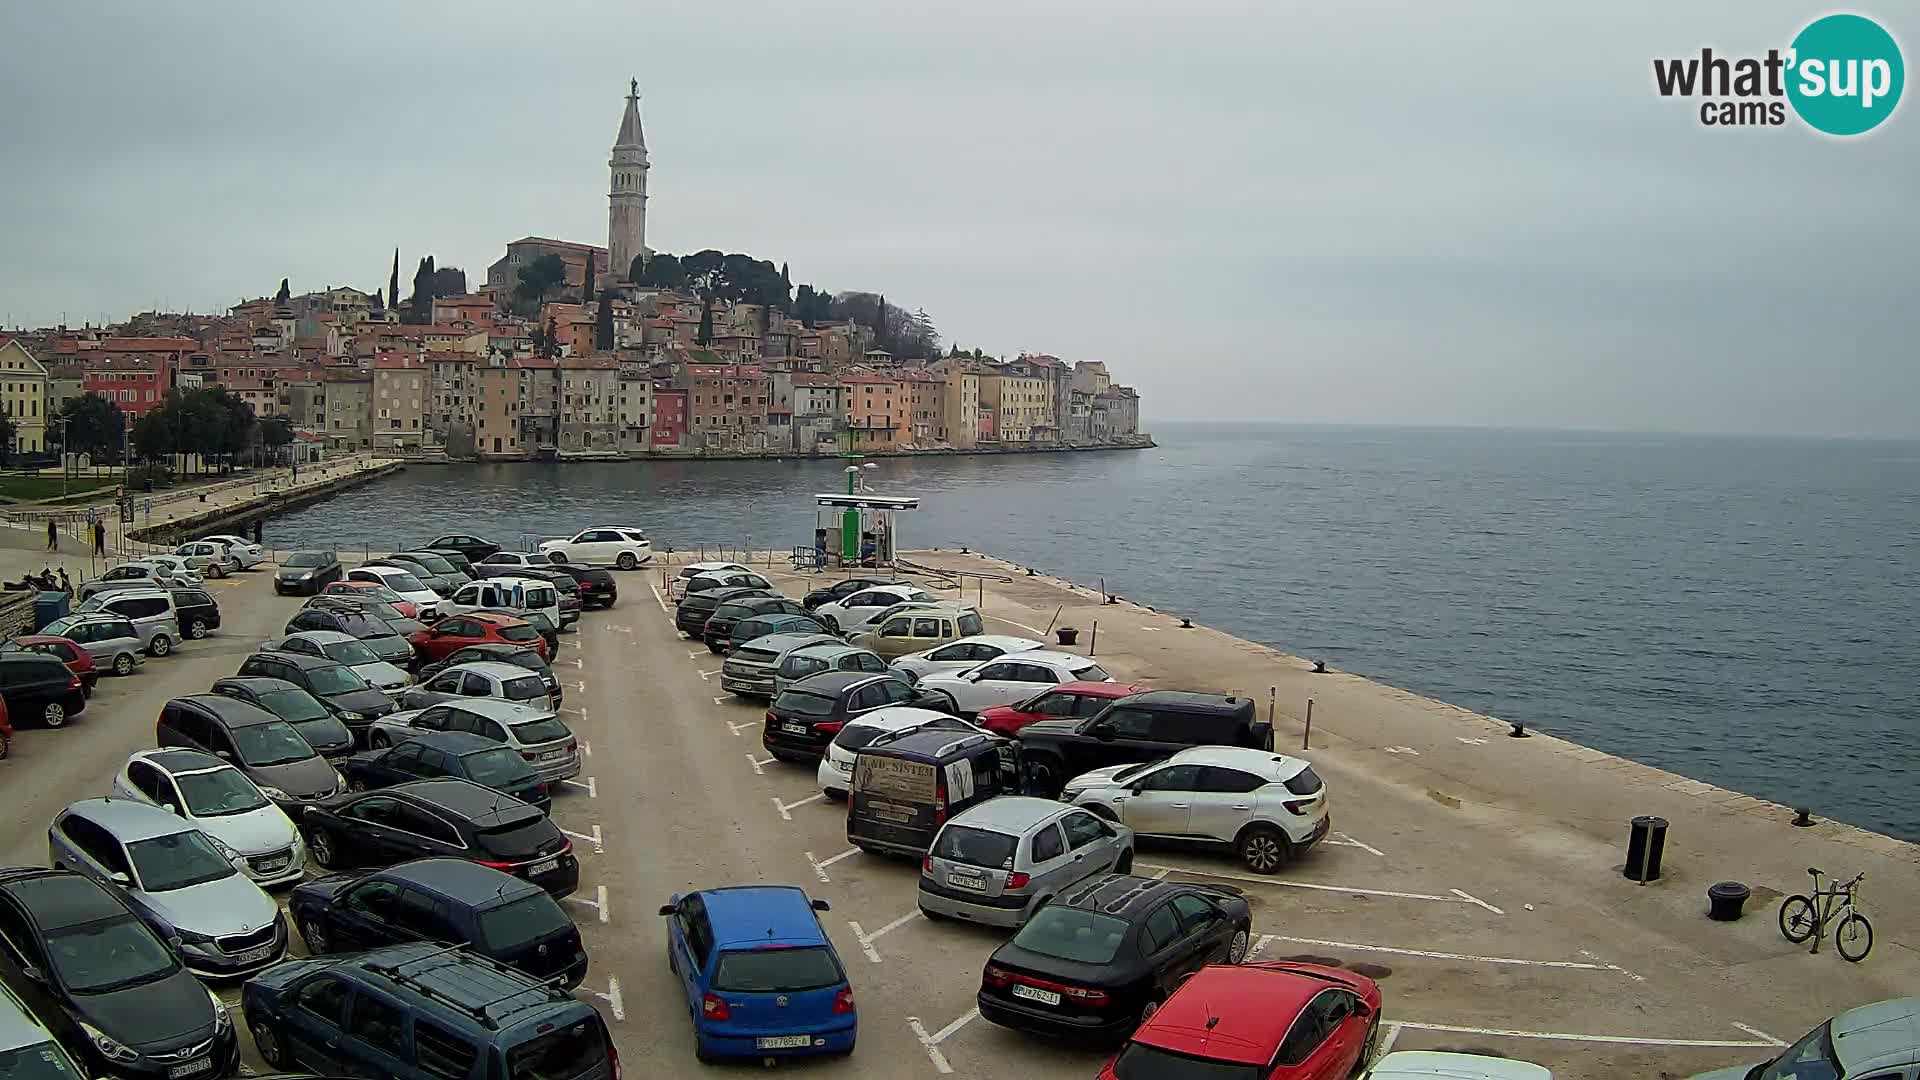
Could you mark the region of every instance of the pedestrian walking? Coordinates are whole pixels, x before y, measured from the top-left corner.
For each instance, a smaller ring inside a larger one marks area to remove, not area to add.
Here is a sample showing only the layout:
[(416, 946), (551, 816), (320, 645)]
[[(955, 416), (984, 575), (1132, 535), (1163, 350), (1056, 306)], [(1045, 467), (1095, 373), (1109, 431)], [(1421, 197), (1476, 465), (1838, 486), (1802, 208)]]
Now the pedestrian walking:
[(259, 518), (254, 520), (253, 527), (253, 539), (255, 544), (258, 545), (262, 543), (263, 531), (263, 518)]
[(103, 521), (96, 520), (93, 527), (94, 547), (95, 554), (102, 557), (106, 556), (106, 539), (107, 531)]
[(57, 551), (58, 547), (58, 534), (57, 525), (54, 519), (49, 518), (47, 522), (47, 551)]

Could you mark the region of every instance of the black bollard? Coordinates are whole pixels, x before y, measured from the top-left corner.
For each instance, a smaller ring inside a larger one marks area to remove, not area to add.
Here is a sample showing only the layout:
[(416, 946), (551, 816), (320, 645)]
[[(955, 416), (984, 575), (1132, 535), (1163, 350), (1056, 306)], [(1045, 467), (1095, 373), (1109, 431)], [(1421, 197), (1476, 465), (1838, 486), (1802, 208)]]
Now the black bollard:
[(1623, 875), (1642, 884), (1659, 879), (1666, 835), (1669, 824), (1666, 819), (1655, 816), (1637, 816), (1630, 821), (1630, 838)]

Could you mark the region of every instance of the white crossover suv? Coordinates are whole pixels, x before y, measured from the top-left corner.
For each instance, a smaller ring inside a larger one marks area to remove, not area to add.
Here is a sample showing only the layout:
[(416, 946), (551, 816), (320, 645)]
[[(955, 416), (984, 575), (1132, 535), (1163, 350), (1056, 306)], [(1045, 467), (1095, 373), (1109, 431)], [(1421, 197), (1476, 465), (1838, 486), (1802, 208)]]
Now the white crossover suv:
[(1092, 659), (1064, 652), (1036, 649), (1017, 653), (1012, 653), (958, 670), (934, 672), (917, 680), (916, 687), (926, 693), (944, 696), (951, 710), (962, 716), (976, 715), (986, 709), (1025, 701), (1052, 686), (1068, 682), (1112, 682), (1111, 676)]

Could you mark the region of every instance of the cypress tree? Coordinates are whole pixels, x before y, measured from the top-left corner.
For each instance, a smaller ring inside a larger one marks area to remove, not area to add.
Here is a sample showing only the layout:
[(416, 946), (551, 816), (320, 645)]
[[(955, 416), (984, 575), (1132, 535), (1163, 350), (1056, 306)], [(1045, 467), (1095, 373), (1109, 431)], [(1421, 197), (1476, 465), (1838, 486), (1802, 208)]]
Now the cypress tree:
[(394, 252), (390, 277), (387, 290), (387, 307), (392, 308), (397, 307), (399, 299), (398, 250), (397, 245)]

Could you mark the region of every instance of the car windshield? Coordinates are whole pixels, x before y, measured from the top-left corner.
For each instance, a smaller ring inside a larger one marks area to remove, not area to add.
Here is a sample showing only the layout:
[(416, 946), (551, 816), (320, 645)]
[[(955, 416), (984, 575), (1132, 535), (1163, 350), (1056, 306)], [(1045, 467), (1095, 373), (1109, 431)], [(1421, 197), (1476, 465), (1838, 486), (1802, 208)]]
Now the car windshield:
[(285, 565), (292, 567), (317, 567), (325, 565), (329, 561), (323, 556), (316, 553), (296, 552), (289, 557)]
[(827, 660), (811, 655), (795, 655), (787, 658), (781, 665), (782, 674), (795, 678), (827, 670), (831, 665)]
[(1116, 783), (1126, 783), (1138, 777), (1144, 772), (1161, 764), (1165, 759), (1129, 766), (1114, 774), (1112, 780)]
[[(553, 630), (553, 624), (543, 613), (535, 611), (529, 611), (520, 616), (532, 627), (539, 631)], [(504, 640), (519, 640), (507, 636)]]
[(450, 575), (459, 573), (450, 562), (436, 555), (417, 553), (408, 555), (409, 559), (422, 565), (431, 573), (439, 575)]
[(467, 755), (461, 759), (469, 779), (484, 786), (498, 788), (522, 784), (533, 777), (533, 771), (515, 751), (501, 747), (478, 751)]
[(65, 988), (76, 993), (98, 993), (156, 980), (171, 974), (179, 968), (172, 954), (145, 926), (131, 914), (83, 925), (51, 936), (47, 941), (49, 961)]
[(423, 583), (415, 576), (404, 571), (390, 571), (382, 576), (388, 586), (400, 593), (427, 591)]
[(230, 732), (242, 763), (249, 766), (262, 767), (285, 764), (311, 757), (315, 754), (311, 747), (292, 726), (283, 720), (231, 728)]
[(1215, 1060), (1178, 1053), (1136, 1042), (1129, 1042), (1114, 1061), (1110, 1071), (1119, 1080), (1260, 1080), (1262, 1067), (1257, 1065)]
[(531, 818), (521, 819), (506, 825), (476, 832), (476, 838), (482, 850), (499, 858), (516, 861), (529, 859), (539, 854), (542, 847), (550, 845), (559, 835), (556, 827), (544, 817), (537, 814)]
[(1286, 780), (1284, 784), (1290, 793), (1302, 796), (1312, 795), (1322, 790), (1323, 783), (1311, 766), (1304, 768), (1298, 773)]
[(347, 665), (359, 665), (379, 662), (379, 657), (369, 648), (358, 640), (351, 640), (329, 643), (322, 646), (322, 652), (328, 658)]
[(270, 691), (259, 695), (259, 704), (282, 719), (297, 724), (330, 716), (324, 705), (306, 691), (296, 688), (286, 690)]
[(1127, 932), (1127, 923), (1120, 918), (1086, 910), (1049, 905), (1040, 908), (1012, 940), (1012, 945), (1040, 955), (1087, 964), (1106, 964), (1114, 959)]
[(0, 1049), (0, 1076), (12, 1080), (79, 1080), (82, 1076), (63, 1050), (53, 1041), (10, 1049)]
[(1071, 679), (1079, 681), (1099, 682), (1110, 680), (1110, 674), (1096, 664), (1090, 664), (1088, 666), (1070, 671)]
[(329, 714), (320, 717), (290, 721), (309, 746), (319, 747), (323, 746), (336, 747), (343, 746), (351, 742), (351, 734), (344, 724)]
[(717, 619), (737, 619), (750, 614), (754, 609), (744, 602), (729, 602), (720, 605), (714, 612), (712, 618)]
[(512, 726), (511, 731), (515, 739), (522, 744), (548, 742), (568, 737), (571, 733), (564, 723), (555, 717), (546, 717), (532, 721)]
[(604, 1030), (596, 1017), (542, 1035), (513, 1047), (506, 1054), (506, 1080), (571, 1080), (607, 1064), (608, 1052)]
[(808, 716), (828, 716), (833, 713), (836, 700), (834, 697), (818, 695), (810, 692), (790, 689), (782, 693), (774, 704), (774, 710)]
[(714, 990), (737, 992), (794, 992), (834, 986), (844, 981), (844, 976), (831, 951), (823, 945), (785, 948), (759, 948), (721, 952), (712, 984)]
[(516, 665), (528, 670), (544, 674), (550, 670), (549, 665), (534, 651), (527, 649), (520, 649), (503, 655), (493, 656), (489, 658)]
[(222, 879), (238, 872), (197, 829), (135, 842), (126, 845), (142, 891), (153, 893), (175, 890)]
[(1833, 1051), (1829, 1024), (1824, 1024), (1810, 1032), (1797, 1043), (1751, 1076), (1748, 1080), (1839, 1080), (1843, 1073)]
[(307, 673), (311, 690), (317, 695), (334, 695), (369, 689), (369, 684), (344, 664), (310, 669)]
[(269, 804), (248, 778), (236, 769), (228, 769), (180, 775), (174, 778), (191, 814), (202, 817), (221, 816), (249, 812)]
[(508, 678), (503, 684), (504, 698), (515, 701), (525, 701), (546, 697), (546, 688), (543, 680), (536, 675)]
[(383, 623), (364, 612), (340, 613), (339, 619), (344, 631), (358, 638), (390, 636), (393, 631)]
[(573, 925), (571, 920), (551, 897), (542, 892), (532, 894), (502, 906), (479, 913), (478, 920), (482, 938), (496, 953), (516, 948), (568, 929)]
[(843, 728), (834, 741), (834, 745), (849, 751), (868, 745), (883, 733), (885, 729), (863, 724), (852, 724)]
[(502, 639), (509, 642), (530, 642), (540, 639), (540, 634), (532, 625), (516, 624), (499, 627), (498, 636)]
[(1005, 869), (1011, 869), (1019, 838), (1006, 834), (962, 825), (948, 824), (940, 833), (931, 852), (932, 857), (975, 866)]

